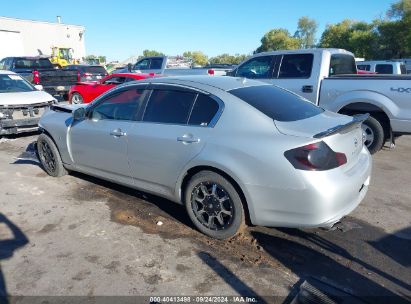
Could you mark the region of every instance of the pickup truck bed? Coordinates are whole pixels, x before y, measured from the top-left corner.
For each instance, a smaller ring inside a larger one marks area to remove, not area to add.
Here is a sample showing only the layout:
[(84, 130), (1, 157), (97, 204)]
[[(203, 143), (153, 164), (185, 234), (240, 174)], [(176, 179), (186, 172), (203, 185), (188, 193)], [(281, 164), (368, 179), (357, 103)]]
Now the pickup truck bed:
[(20, 75), (30, 82), (37, 85), (38, 84), (42, 85), (45, 91), (53, 95), (63, 95), (67, 94), (71, 86), (75, 84), (78, 80), (78, 74), (77, 70), (57, 69), (52, 65), (48, 58), (38, 57), (9, 57), (2, 60), (0, 63), (1, 68), (12, 71)]

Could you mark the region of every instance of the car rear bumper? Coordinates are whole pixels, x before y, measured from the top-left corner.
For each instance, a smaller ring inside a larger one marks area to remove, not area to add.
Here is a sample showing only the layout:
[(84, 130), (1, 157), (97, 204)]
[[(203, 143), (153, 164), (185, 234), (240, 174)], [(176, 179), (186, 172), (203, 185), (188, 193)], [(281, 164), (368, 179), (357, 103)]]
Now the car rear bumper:
[(51, 86), (43, 85), (44, 90), (48, 93), (52, 95), (61, 95), (68, 94), (69, 90), (70, 90), (71, 86), (61, 85), (63, 86)]
[(250, 210), (251, 220), (253, 224), (257, 225), (277, 227), (329, 227), (354, 210), (364, 198), (368, 190), (372, 167), (371, 156), (364, 147), (356, 164), (347, 170), (342, 167), (327, 171), (308, 171), (298, 170), (296, 183), (284, 188), (251, 185), (245, 185), (249, 200), (248, 206)]

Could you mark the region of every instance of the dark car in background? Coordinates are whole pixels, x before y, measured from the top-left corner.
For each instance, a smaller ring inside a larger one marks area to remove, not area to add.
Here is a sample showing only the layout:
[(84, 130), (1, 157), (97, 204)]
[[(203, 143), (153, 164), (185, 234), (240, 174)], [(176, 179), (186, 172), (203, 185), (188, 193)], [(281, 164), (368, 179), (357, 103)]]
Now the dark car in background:
[(99, 65), (69, 65), (63, 69), (76, 70), (78, 71), (78, 81), (82, 82), (87, 81), (98, 81), (107, 76), (108, 74), (107, 70), (103, 66)]
[(68, 94), (70, 87), (78, 82), (78, 74), (77, 70), (61, 69), (56, 69), (47, 57), (23, 57), (6, 57), (0, 61), (0, 69), (12, 71), (20, 75), (30, 82), (35, 85), (41, 84), (45, 91), (53, 95), (60, 95), (64, 97)]

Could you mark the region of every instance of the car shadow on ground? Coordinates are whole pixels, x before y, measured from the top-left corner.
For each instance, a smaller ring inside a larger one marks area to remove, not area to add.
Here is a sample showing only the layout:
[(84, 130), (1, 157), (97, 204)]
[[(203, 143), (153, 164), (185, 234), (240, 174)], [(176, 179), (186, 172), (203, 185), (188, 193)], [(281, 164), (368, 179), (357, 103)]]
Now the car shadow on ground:
[(167, 199), (131, 188), (114, 183), (88, 175), (82, 173), (76, 172), (70, 172), (70, 175), (81, 179), (93, 184), (101, 187), (106, 188), (113, 192), (115, 196), (120, 198), (119, 201), (124, 200), (125, 197), (131, 197), (143, 201), (147, 203), (155, 206), (163, 212), (169, 217), (176, 220), (180, 223), (193, 229), (195, 228), (187, 214), (184, 206), (180, 204), (171, 201)]
[[(261, 297), (249, 286), (241, 280), (232, 272), (212, 255), (209, 253), (202, 251), (196, 254), (203, 262), (205, 264), (209, 267), (224, 280), (224, 282), (237, 292), (237, 293), (243, 297), (254, 298), (255, 302), (252, 303), (260, 303), (258, 304), (268, 303)], [(243, 302), (247, 302), (246, 298)]]
[[(344, 298), (356, 296), (367, 303), (409, 303), (410, 299), (411, 281), (407, 267), (411, 258), (409, 250), (411, 243), (407, 240), (388, 236), (379, 229), (362, 222), (361, 227), (344, 233), (340, 231), (325, 231), (313, 230), (309, 232), (298, 229), (256, 229), (252, 234), (265, 251), (302, 279), (293, 288), (292, 293), (297, 294), (304, 280), (324, 282), (335, 289), (346, 293), (345, 297), (335, 295), (335, 303), (346, 303)], [(391, 259), (395, 255), (396, 259)]]
[[(23, 247), (29, 243), (28, 239), (22, 231), (12, 222), (4, 215), (0, 212), (0, 225), (4, 226), (4, 224), (13, 236), (9, 239), (0, 239), (0, 261), (2, 260), (11, 258), (16, 250)], [(0, 304), (4, 304), (8, 303), (6, 285), (6, 281), (2, 272), (1, 265), (0, 266)]]

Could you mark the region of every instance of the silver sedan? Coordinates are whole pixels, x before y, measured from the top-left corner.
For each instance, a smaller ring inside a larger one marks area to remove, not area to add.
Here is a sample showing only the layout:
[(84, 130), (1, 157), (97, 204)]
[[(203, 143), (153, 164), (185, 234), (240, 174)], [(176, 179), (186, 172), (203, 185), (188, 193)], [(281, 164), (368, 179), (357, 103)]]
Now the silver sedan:
[(185, 205), (188, 215), (199, 230), (209, 236), (220, 239), (232, 237), (245, 226), (246, 220), (255, 225), (290, 227), (314, 227), (331, 226), (358, 206), (366, 194), (370, 180), (371, 157), (363, 143), (361, 124), (367, 115), (351, 117), (325, 111), (299, 96), (280, 88), (257, 81), (228, 77), (193, 76), (187, 77), (182, 76), (132, 82), (109, 91), (88, 105), (55, 106), (42, 117), (39, 125), (42, 131), (37, 146), (41, 162), (47, 173), (53, 176), (61, 176), (70, 171), (78, 171), (164, 197)]

